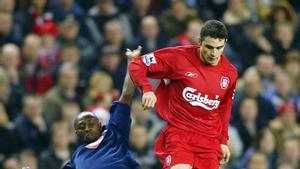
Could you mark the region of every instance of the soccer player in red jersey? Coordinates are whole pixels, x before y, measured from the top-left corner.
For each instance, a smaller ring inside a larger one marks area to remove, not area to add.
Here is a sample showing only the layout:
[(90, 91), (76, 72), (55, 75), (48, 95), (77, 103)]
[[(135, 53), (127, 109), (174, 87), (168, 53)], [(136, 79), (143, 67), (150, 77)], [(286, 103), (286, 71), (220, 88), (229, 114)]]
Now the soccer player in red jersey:
[[(156, 154), (164, 165), (164, 169), (218, 169), (220, 164), (226, 164), (230, 157), (230, 152), (228, 146), (228, 128), (231, 112), (234, 90), (238, 76), (236, 68), (232, 65), (223, 53), (228, 37), (228, 33), (224, 24), (216, 20), (208, 20), (204, 25), (200, 33), (199, 46), (180, 46), (161, 49), (134, 59), (129, 65), (129, 73), (136, 86), (140, 88), (143, 93), (142, 98), (142, 104), (145, 109), (153, 108), (155, 104), (159, 114), (168, 124), (162, 131), (157, 140), (155, 147)], [(151, 85), (146, 77), (158, 79), (162, 79), (160, 85), (154, 93)]]

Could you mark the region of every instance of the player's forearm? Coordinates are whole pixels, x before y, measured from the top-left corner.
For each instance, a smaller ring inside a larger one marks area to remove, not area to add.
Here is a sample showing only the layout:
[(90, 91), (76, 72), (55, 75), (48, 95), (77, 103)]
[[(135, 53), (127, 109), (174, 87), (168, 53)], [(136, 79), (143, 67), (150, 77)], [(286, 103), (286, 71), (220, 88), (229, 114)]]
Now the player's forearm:
[(147, 72), (146, 68), (141, 61), (141, 58), (136, 58), (135, 60), (128, 65), (128, 70), (131, 77), (131, 78), (136, 86), (144, 93), (153, 90), (151, 85), (149, 81), (147, 79)]
[(131, 79), (130, 78), (128, 71), (127, 71), (124, 82), (122, 91), (119, 101), (125, 103), (130, 104), (132, 100), (132, 98), (134, 94), (135, 87)]
[(219, 109), (220, 112), (219, 115), (221, 121), (222, 127), (221, 135), (219, 139), (221, 143), (222, 144), (227, 144), (228, 140), (228, 130), (230, 115), (227, 109), (227, 106), (225, 105), (221, 105)]

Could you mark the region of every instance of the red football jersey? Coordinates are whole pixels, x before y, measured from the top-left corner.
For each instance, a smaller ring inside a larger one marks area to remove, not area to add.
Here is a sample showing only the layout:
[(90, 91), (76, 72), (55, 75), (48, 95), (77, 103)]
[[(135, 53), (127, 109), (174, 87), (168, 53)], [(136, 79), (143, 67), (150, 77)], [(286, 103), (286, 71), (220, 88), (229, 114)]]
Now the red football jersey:
[(157, 104), (157, 110), (161, 117), (171, 125), (186, 131), (197, 133), (209, 137), (218, 138), (222, 144), (227, 144), (228, 136), (228, 128), (234, 91), (238, 75), (236, 69), (223, 54), (218, 64), (214, 66), (204, 64), (199, 57), (200, 49), (198, 46), (177, 46), (163, 49), (135, 58), (133, 62), (129, 64), (129, 69), (132, 80), (143, 92), (151, 91), (152, 87), (147, 78), (163, 79), (156, 91), (156, 95), (158, 99)]

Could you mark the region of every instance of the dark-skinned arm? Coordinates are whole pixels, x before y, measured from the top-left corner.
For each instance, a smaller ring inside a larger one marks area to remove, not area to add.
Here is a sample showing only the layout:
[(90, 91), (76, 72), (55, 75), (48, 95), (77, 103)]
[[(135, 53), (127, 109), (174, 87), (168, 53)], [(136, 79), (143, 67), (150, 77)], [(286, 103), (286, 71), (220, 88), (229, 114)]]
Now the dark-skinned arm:
[[(127, 71), (124, 82), (121, 95), (119, 99), (120, 102), (130, 105), (132, 100), (133, 94), (134, 96), (135, 87), (129, 75), (129, 71), (127, 69)], [(136, 57), (140, 56), (140, 54), (142, 47), (140, 46), (135, 50), (131, 51), (130, 49), (127, 49), (126, 54), (128, 62), (128, 64)]]

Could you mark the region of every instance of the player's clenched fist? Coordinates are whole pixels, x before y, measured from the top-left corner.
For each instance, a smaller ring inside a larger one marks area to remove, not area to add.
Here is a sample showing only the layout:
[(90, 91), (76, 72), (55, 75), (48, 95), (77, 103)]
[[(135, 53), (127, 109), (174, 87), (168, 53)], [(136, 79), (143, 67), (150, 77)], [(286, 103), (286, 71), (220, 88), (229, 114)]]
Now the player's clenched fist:
[(144, 110), (154, 108), (155, 104), (157, 100), (156, 96), (155, 96), (154, 92), (150, 91), (149, 92), (145, 92), (142, 97), (142, 105), (144, 109)]
[(133, 51), (127, 48), (127, 50), (125, 54), (127, 57), (128, 62), (130, 62), (136, 57), (140, 56), (142, 47), (140, 46), (138, 46), (138, 48), (134, 50)]
[(221, 165), (228, 163), (228, 162), (230, 158), (230, 151), (228, 146), (223, 144), (222, 143), (221, 148), (223, 154), (222, 159), (220, 162), (220, 164), (223, 164)]

